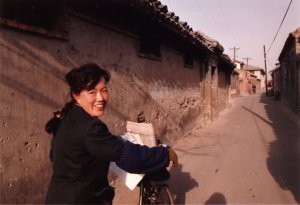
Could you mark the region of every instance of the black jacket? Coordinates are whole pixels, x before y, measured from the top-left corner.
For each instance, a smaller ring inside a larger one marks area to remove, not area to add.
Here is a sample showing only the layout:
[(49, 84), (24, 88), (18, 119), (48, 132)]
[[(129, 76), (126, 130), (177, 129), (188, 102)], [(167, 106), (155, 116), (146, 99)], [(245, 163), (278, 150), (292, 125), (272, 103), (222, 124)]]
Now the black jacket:
[(144, 173), (157, 170), (168, 165), (168, 152), (164, 147), (149, 148), (145, 146), (135, 145), (129, 142), (123, 142), (117, 137), (112, 135), (108, 130), (106, 125), (99, 119), (91, 116), (79, 106), (75, 105), (63, 119), (57, 132), (53, 140), (52, 146), (53, 152), (53, 175), (51, 179), (46, 198), (44, 203), (51, 204), (87, 204), (89, 203), (98, 204), (103, 202), (103, 191), (109, 187), (107, 177), (110, 161), (115, 161), (119, 166), (127, 171), (134, 173)]

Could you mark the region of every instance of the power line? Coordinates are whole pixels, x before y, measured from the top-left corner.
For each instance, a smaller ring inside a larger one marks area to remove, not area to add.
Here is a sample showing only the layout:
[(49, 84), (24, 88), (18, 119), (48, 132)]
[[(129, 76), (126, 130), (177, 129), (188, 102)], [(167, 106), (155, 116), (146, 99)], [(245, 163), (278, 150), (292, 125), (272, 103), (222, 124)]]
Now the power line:
[(214, 31), (215, 31), (216, 35), (220, 36), (218, 35), (220, 34), (218, 29), (216, 29), (215, 24), (212, 20), (211, 22), (212, 18), (209, 18), (201, 7), (199, 2), (196, 0), (195, 0), (196, 4), (196, 5), (204, 16), (209, 24), (210, 24)]
[(290, 0), (290, 2), (284, 16), (279, 27), (275, 36), (267, 52), (268, 53), (272, 46), (277, 36), (282, 25), (284, 21), (288, 11), (293, 0)]
[(234, 33), (233, 33), (231, 28), (230, 25), (229, 25), (224, 13), (220, 3), (219, 0), (217, 0), (217, 1), (219, 8), (220, 9), (222, 14), (227, 27), (229, 31), (230, 31), (233, 38), (234, 42), (236, 42), (236, 39)]
[(266, 57), (270, 65), (273, 67), (273, 62), (272, 64), (270, 60), (267, 55)]

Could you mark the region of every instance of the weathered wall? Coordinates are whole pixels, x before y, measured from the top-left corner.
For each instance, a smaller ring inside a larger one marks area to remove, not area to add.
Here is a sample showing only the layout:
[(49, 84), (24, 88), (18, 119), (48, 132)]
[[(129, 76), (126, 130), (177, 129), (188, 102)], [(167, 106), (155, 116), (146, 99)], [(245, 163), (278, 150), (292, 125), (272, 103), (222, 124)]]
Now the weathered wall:
[[(68, 70), (66, 66), (71, 64), (67, 59), (74, 56), (64, 41), (50, 40), (46, 38), (4, 28), (1, 28), (0, 39), (1, 67), (0, 76), (1, 108), (0, 148), (1, 152), (0, 161), (0, 193), (1, 203), (41, 203), (44, 196), (51, 170), (48, 158), (48, 154), (50, 138), (44, 133), (44, 124), (51, 115), (51, 111), (62, 106), (67, 96), (67, 90), (63, 80), (63, 75)], [(65, 57), (62, 56), (59, 50), (65, 52)]]
[(300, 35), (299, 33), (295, 35), (295, 42), (294, 47), (295, 45), (295, 50), (294, 57), (292, 57), (294, 62), (295, 80), (295, 102), (295, 107), (294, 109), (296, 114), (300, 115)]
[(219, 113), (226, 109), (229, 105), (229, 81), (229, 74), (225, 73), (227, 72), (222, 69), (219, 69), (218, 76), (218, 111)]
[(211, 120), (215, 119), (217, 118), (219, 113), (218, 104), (218, 68), (218, 62), (214, 59), (210, 59), (209, 63), (210, 81), (210, 87), (209, 85), (210, 91), (210, 96), (209, 94), (207, 95), (208, 99), (207, 99), (210, 104), (210, 112)]
[(297, 103), (298, 105), (297, 112), (300, 117), (300, 42), (299, 38), (300, 38), (298, 35), (298, 39), (296, 43), (296, 80), (297, 78), (296, 84), (298, 92), (298, 103)]
[(289, 49), (289, 50), (286, 51), (285, 56), (287, 56), (286, 60), (281, 61), (281, 71), (282, 79), (281, 88), (282, 98), (293, 112), (298, 113), (300, 109), (299, 100), (299, 67), (297, 69), (297, 65), (299, 66), (299, 62), (297, 63), (297, 58), (296, 47), (297, 45), (295, 41), (293, 41)]
[(274, 94), (276, 91), (280, 91), (281, 88), (279, 87), (281, 87), (280, 84), (281, 81), (280, 78), (281, 80), (280, 71), (279, 69), (274, 72), (273, 73), (273, 77), (272, 75), (273, 79), (273, 88)]
[[(51, 137), (44, 132), (44, 125), (51, 116), (53, 111), (62, 107), (69, 98), (68, 88), (64, 82), (64, 75), (72, 68), (88, 62), (94, 62), (111, 71), (111, 81), (109, 85), (110, 95), (110, 100), (107, 114), (103, 119), (108, 125), (112, 133), (119, 134), (126, 120), (136, 120), (137, 115), (140, 111), (144, 111), (148, 122), (154, 123), (157, 136), (163, 136), (164, 140), (171, 141), (182, 136), (183, 130), (192, 126), (191, 119), (199, 117), (203, 119), (207, 119), (211, 111), (209, 105), (210, 92), (209, 81), (205, 85), (205, 101), (201, 97), (199, 84), (200, 80), (199, 66), (195, 60), (194, 70), (183, 67), (183, 59), (180, 53), (162, 48), (162, 61), (155, 61), (138, 57), (138, 41), (136, 37), (109, 30), (73, 17), (70, 20), (70, 37), (69, 41), (64, 41), (2, 27), (0, 33), (1, 70), (0, 72), (1, 112), (0, 146), (1, 150), (0, 163), (0, 203), (42, 203), (51, 173), (51, 167), (48, 157)], [(199, 120), (200, 123), (205, 124), (207, 120)], [(214, 91), (218, 85), (214, 84)]]
[(240, 72), (239, 79), (240, 89), (240, 93), (243, 97), (243, 95), (247, 95), (251, 93), (252, 83), (251, 78), (252, 80), (251, 74), (247, 71), (241, 70)]
[(296, 30), (289, 34), (288, 38), (287, 38), (284, 46), (279, 57), (280, 67), (280, 75), (281, 79), (280, 84), (281, 98), (292, 111), (300, 115), (300, 40), (299, 42), (300, 36), (300, 31), (298, 27)]

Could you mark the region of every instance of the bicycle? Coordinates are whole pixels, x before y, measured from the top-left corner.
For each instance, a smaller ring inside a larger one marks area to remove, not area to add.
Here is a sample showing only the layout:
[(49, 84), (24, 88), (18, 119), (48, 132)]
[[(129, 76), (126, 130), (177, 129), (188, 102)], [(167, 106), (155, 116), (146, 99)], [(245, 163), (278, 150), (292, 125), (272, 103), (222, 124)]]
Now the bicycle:
[[(145, 175), (141, 181), (138, 185), (140, 187), (139, 200), (139, 205), (174, 205), (173, 197), (168, 185), (166, 182), (170, 177), (170, 172), (165, 168), (161, 169), (161, 170), (145, 174)], [(127, 130), (133, 133), (138, 133), (141, 138), (143, 138), (142, 142), (148, 146), (152, 147), (153, 146), (161, 145), (167, 147), (167, 145), (162, 144), (160, 140), (155, 138), (154, 134), (154, 130), (152, 124), (144, 123), (146, 119), (142, 111), (137, 118), (137, 123), (128, 121), (126, 126)], [(142, 130), (141, 128), (142, 125)]]
[(146, 174), (142, 180), (139, 185), (140, 186), (139, 205), (174, 205), (174, 202), (172, 194), (167, 183), (166, 184), (167, 181), (170, 177), (168, 170), (164, 168), (164, 169)]

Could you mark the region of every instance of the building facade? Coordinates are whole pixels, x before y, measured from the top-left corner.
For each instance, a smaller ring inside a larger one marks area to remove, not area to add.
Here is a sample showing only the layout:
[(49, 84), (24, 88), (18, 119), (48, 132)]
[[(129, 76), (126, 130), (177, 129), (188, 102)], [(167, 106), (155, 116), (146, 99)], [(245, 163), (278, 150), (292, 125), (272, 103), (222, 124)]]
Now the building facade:
[(266, 74), (263, 68), (258, 67), (249, 65), (248, 65), (243, 69), (249, 72), (257, 77), (257, 82), (255, 82), (255, 84), (257, 88), (258, 91), (262, 91), (265, 90), (266, 84), (266, 78), (265, 80)]
[(48, 159), (51, 137), (44, 132), (44, 125), (52, 116), (52, 112), (62, 107), (69, 99), (69, 90), (64, 81), (64, 75), (73, 68), (89, 62), (95, 62), (109, 71), (111, 75), (111, 81), (109, 85), (110, 97), (107, 114), (103, 118), (112, 133), (117, 134), (121, 133), (127, 120), (135, 121), (139, 113), (145, 112), (146, 121), (154, 124), (156, 135), (164, 141), (171, 143), (196, 126), (203, 126), (217, 117), (220, 112), (230, 105), (230, 75), (234, 67), (227, 55), (223, 54), (223, 48), (217, 41), (207, 38), (191, 28), (157, 0), (142, 0), (103, 1), (83, 0), (66, 1), (4, 0), (1, 3), (0, 26), (0, 63), (1, 67), (0, 74), (1, 110), (0, 173), (1, 177), (0, 203), (42, 203), (51, 173), (51, 165)]
[(300, 113), (300, 55), (300, 28), (297, 28), (296, 30), (290, 33), (278, 58), (280, 65), (277, 72), (279, 72), (280, 75), (281, 76), (273, 79), (274, 83), (280, 78), (280, 85), (280, 92), (281, 98), (292, 111), (298, 114)]
[(280, 94), (281, 90), (281, 71), (280, 66), (270, 71), (270, 74), (272, 78), (271, 83), (272, 89), (271, 91), (273, 95), (277, 93), (277, 95)]
[[(234, 62), (236, 66), (233, 73), (231, 78), (233, 83), (231, 85), (233, 90), (234, 89), (236, 89), (237, 94), (240, 95), (246, 95), (258, 93), (264, 91), (265, 85), (265, 73), (263, 69), (249, 65), (245, 65), (242, 61), (236, 60)], [(232, 90), (232, 93), (236, 93), (234, 92)], [(234, 88), (234, 84), (236, 85)]]

